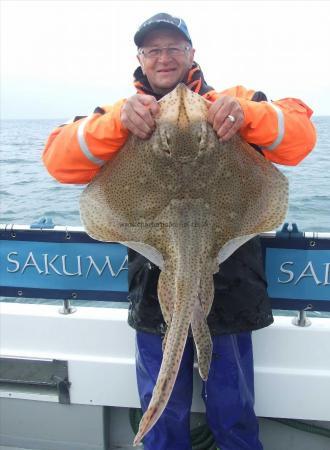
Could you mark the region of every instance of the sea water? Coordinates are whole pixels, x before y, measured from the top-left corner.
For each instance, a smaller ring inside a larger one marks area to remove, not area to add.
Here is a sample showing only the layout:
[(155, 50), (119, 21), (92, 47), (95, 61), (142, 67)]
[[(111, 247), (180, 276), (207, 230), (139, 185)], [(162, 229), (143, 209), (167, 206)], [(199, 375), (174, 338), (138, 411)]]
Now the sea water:
[[(79, 197), (84, 185), (70, 185), (60, 184), (49, 175), (42, 162), (41, 157), (45, 143), (52, 129), (64, 122), (60, 120), (7, 120), (1, 121), (0, 178), (0, 223), (30, 224), (45, 215), (51, 217), (56, 225), (81, 225), (79, 214)], [(289, 178), (290, 192), (289, 208), (286, 221), (297, 223), (300, 230), (305, 231), (330, 232), (330, 116), (321, 116), (313, 119), (318, 135), (316, 147), (298, 166), (291, 167), (285, 166), (276, 166)]]

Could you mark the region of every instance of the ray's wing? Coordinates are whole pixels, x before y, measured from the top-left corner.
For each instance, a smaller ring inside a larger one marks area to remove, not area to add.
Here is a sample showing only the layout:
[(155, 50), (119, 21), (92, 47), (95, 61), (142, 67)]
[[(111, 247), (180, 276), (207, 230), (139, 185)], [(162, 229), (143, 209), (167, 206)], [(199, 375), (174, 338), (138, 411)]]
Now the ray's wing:
[(99, 173), (83, 192), (80, 202), (81, 218), (88, 232), (96, 238), (103, 241), (122, 240), (136, 240), (140, 235), (144, 235), (153, 218), (161, 211), (168, 201), (168, 194), (159, 178), (161, 174), (156, 170), (152, 152), (150, 141), (143, 141), (131, 136), (123, 148), (114, 159), (105, 164)]
[(276, 167), (237, 136), (225, 144), (219, 143), (219, 168), (214, 189), (211, 192), (209, 201), (212, 205), (212, 211), (215, 223), (214, 249), (217, 253), (219, 263), (223, 261), (248, 240), (259, 233), (273, 230), (283, 222), (286, 214), (288, 202), (288, 182), (286, 178)]

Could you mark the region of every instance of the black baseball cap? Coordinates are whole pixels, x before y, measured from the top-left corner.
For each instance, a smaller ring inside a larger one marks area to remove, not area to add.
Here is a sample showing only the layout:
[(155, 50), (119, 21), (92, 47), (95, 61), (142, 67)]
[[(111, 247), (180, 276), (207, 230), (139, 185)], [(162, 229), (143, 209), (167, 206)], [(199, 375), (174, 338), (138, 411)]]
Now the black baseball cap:
[(137, 31), (134, 36), (134, 41), (137, 47), (141, 47), (144, 39), (149, 32), (156, 29), (165, 27), (174, 29), (180, 32), (187, 41), (192, 45), (192, 42), (188, 30), (187, 26), (183, 19), (176, 17), (170, 15), (165, 13), (160, 13), (153, 16), (144, 22), (142, 24)]

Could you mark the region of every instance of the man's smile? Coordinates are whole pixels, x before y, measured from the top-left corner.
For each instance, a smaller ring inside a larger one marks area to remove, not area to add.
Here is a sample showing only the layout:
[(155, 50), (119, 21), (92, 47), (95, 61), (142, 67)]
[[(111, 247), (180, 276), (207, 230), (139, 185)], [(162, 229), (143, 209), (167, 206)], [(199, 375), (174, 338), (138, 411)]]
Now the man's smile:
[(160, 73), (166, 73), (173, 72), (177, 70), (176, 68), (173, 68), (169, 69), (158, 69), (157, 72)]

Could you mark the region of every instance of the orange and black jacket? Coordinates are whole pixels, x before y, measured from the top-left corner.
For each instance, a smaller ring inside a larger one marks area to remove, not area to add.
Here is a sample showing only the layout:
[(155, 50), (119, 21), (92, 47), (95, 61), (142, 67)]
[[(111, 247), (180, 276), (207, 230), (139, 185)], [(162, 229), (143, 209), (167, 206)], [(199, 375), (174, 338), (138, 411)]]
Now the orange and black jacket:
[[(257, 93), (240, 86), (230, 88), (218, 93), (206, 84), (199, 68), (196, 64), (187, 77), (186, 84), (212, 103), (224, 94), (236, 97), (244, 111), (244, 121), (240, 131), (241, 137), (248, 142), (259, 146), (264, 156), (272, 162), (287, 165), (296, 165), (311, 151), (315, 144), (316, 136), (314, 127), (310, 120), (313, 111), (299, 99), (287, 98), (271, 102), (266, 101), (256, 102), (253, 96)], [(120, 114), (125, 98), (114, 104), (96, 108), (94, 112), (90, 115), (59, 127), (54, 130), (49, 137), (43, 155), (43, 160), (50, 174), (62, 183), (86, 183), (92, 180), (104, 163), (113, 158), (126, 142), (129, 132), (121, 123)], [(135, 73), (136, 80), (135, 85), (139, 93), (152, 93), (142, 76), (138, 77), (138, 69)]]
[[(199, 67), (195, 64), (184, 81), (193, 90), (212, 102), (224, 94), (236, 97), (240, 103), (244, 112), (244, 123), (240, 130), (241, 136), (259, 150), (268, 159), (273, 162), (288, 165), (296, 165), (311, 151), (315, 144), (316, 134), (310, 119), (313, 111), (299, 99), (288, 98), (268, 103), (264, 94), (238, 86), (218, 93), (207, 85)], [(125, 143), (129, 133), (120, 120), (120, 110), (126, 100), (121, 100), (114, 105), (98, 108), (89, 116), (57, 128), (51, 134), (45, 148), (43, 158), (48, 171), (59, 181), (65, 183), (87, 183), (95, 176), (105, 162), (113, 158)], [(258, 238), (254, 238), (241, 247), (219, 267), (219, 272), (214, 275), (215, 296), (211, 310), (207, 320), (212, 334), (229, 334), (260, 329), (272, 323), (273, 319), (271, 305), (267, 293), (260, 243)], [(165, 333), (166, 327), (160, 308), (157, 295), (157, 284), (160, 270), (144, 257), (129, 249), (128, 254), (129, 307), (128, 314), (128, 323), (137, 330), (161, 334)], [(135, 73), (135, 85), (139, 93), (154, 94), (139, 68)]]

